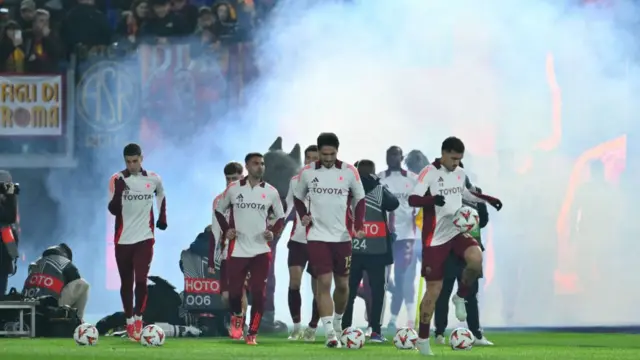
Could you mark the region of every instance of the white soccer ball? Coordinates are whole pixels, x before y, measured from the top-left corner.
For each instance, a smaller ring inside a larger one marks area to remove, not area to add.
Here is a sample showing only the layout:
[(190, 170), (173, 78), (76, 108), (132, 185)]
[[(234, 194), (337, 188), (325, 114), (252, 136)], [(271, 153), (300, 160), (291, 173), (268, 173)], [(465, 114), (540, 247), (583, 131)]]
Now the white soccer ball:
[(418, 335), (414, 329), (410, 328), (402, 328), (398, 329), (394, 337), (393, 342), (397, 349), (403, 350), (407, 350), (414, 349), (418, 339)]
[(470, 350), (475, 342), (475, 338), (471, 331), (465, 328), (456, 328), (451, 332), (449, 340), (452, 350)]
[(140, 339), (140, 343), (144, 346), (149, 347), (153, 347), (162, 346), (165, 341), (165, 334), (163, 330), (159, 326), (151, 324), (143, 328)]
[(365, 335), (363, 331), (357, 328), (350, 327), (343, 330), (341, 334), (340, 340), (344, 347), (351, 349), (359, 349), (363, 347), (365, 342)]
[(458, 209), (454, 215), (453, 222), (454, 226), (462, 233), (466, 233), (472, 231), (475, 227), (479, 225), (479, 216), (476, 210), (468, 206), (463, 206), (459, 209)]
[(75, 331), (73, 336), (76, 343), (81, 346), (92, 346), (97, 345), (99, 338), (99, 333), (95, 326), (89, 323), (85, 323), (76, 327)]

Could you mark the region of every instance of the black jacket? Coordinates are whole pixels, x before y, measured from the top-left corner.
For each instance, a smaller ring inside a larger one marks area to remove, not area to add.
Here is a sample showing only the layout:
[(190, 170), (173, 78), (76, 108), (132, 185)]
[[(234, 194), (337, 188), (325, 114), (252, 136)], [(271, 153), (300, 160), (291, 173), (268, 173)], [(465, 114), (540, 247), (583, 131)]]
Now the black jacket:
[[(47, 248), (42, 254), (42, 258), (45, 258), (49, 256), (60, 256), (67, 259), (71, 261), (72, 259), (72, 254), (69, 248), (65, 248), (59, 245)], [(65, 285), (73, 281), (81, 278), (79, 271), (73, 262), (69, 262), (62, 270), (64, 277)]]
[[(381, 184), (379, 178), (375, 175), (363, 175), (361, 178), (365, 194), (368, 194), (378, 187), (382, 187), (382, 203), (381, 208), (383, 211), (384, 222), (388, 224), (387, 213), (396, 210), (400, 204), (398, 199), (389, 191), (387, 187)], [(365, 255), (367, 262), (372, 261), (379, 261), (385, 265), (391, 265), (393, 262), (392, 244), (394, 240), (392, 234), (387, 226), (387, 253), (382, 255)]]
[(17, 221), (17, 199), (15, 195), (11, 195), (5, 194), (7, 195), (0, 195), (0, 224), (10, 225)]
[[(0, 195), (0, 226), (12, 226), (15, 240), (18, 244), (18, 233), (14, 225), (17, 221), (17, 197), (14, 195)], [(6, 247), (0, 238), (0, 274), (9, 274), (14, 272), (13, 263), (14, 259), (10, 255)]]
[(99, 10), (94, 6), (83, 4), (78, 4), (68, 12), (67, 16), (63, 22), (61, 33), (68, 52), (73, 52), (77, 44), (82, 44), (88, 47), (97, 46), (106, 46), (110, 44), (111, 40), (112, 32), (106, 15)]
[(184, 36), (189, 35), (189, 27), (182, 18), (173, 13), (169, 13), (163, 18), (152, 17), (146, 20), (142, 25), (140, 31), (140, 36), (143, 42), (151, 44), (155, 44), (158, 38), (166, 38)]
[[(211, 229), (208, 225), (203, 232), (199, 233), (194, 241), (190, 245), (188, 251), (198, 255), (204, 258), (209, 258), (209, 251), (211, 235)], [(183, 272), (183, 267), (182, 260), (180, 260), (179, 265), (181, 271)]]

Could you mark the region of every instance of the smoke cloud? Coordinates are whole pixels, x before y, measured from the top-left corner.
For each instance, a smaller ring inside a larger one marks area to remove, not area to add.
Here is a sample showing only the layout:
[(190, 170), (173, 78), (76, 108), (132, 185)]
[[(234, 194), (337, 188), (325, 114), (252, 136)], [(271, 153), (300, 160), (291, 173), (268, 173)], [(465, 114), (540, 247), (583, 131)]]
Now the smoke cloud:
[[(390, 145), (422, 150), (430, 159), (439, 155), (439, 145), (446, 136), (455, 135), (465, 140), (468, 150), (467, 168), (486, 192), (504, 198), (505, 208), (501, 213), (491, 213), (492, 226), (484, 232), (488, 242), (485, 278), (481, 295), (483, 326), (585, 325), (626, 323), (634, 302), (640, 298), (637, 291), (612, 300), (619, 312), (600, 311), (606, 293), (625, 293), (624, 285), (613, 285), (607, 276), (631, 259), (631, 253), (625, 253), (627, 228), (594, 221), (602, 215), (604, 198), (620, 209), (631, 202), (614, 183), (624, 163), (616, 150), (606, 150), (580, 168), (578, 158), (584, 151), (624, 134), (629, 128), (629, 114), (638, 110), (630, 92), (638, 83), (636, 64), (629, 61), (636, 46), (628, 31), (637, 19), (637, 8), (624, 1), (613, 7), (584, 7), (566, 2), (492, 0), (488, 2), (394, 1), (312, 2), (284, 0), (260, 41), (262, 77), (253, 91), (248, 108), (263, 123), (277, 124), (277, 134), (303, 144), (311, 144), (322, 130), (335, 132), (341, 139), (340, 156), (349, 162), (372, 157), (382, 171), (385, 151)], [(567, 211), (574, 188), (569, 179), (574, 171), (584, 183)], [(591, 195), (583, 189), (596, 186), (608, 195)], [(355, 315), (364, 326), (361, 310)]]
[[(632, 125), (628, 120), (640, 104), (632, 99), (631, 90), (640, 85), (635, 63), (629, 61), (636, 46), (628, 31), (637, 19), (637, 8), (626, 2), (609, 8), (577, 7), (568, 1), (498, 0), (479, 2), (457, 0), (443, 1), (408, 0), (318, 1), (280, 1), (268, 25), (257, 37), (260, 78), (247, 90), (245, 107), (230, 110), (225, 119), (178, 141), (169, 141), (145, 154), (145, 167), (161, 174), (167, 191), (169, 229), (159, 233), (151, 273), (165, 277), (180, 288), (182, 282), (177, 263), (179, 254), (211, 220), (211, 200), (225, 186), (221, 168), (230, 160), (241, 160), (248, 151), (265, 151), (276, 136), (283, 136), (286, 150), (299, 142), (303, 148), (324, 131), (334, 132), (341, 138), (340, 157), (349, 162), (368, 157), (383, 171), (385, 150), (392, 145), (421, 150), (431, 159), (438, 156), (442, 139), (453, 134), (467, 143), (467, 168), (484, 192), (502, 198), (506, 207), (499, 213), (491, 212), (491, 225), (486, 231), (485, 275), (481, 288), (483, 326), (606, 325), (627, 323), (640, 297), (638, 290), (630, 293), (625, 285), (632, 281), (622, 269), (634, 258), (631, 228), (626, 224), (600, 220), (605, 215), (612, 219), (633, 201), (615, 182), (624, 166), (624, 158), (615, 147), (593, 156), (593, 161), (577, 161), (586, 150), (624, 134)], [(87, 237), (103, 238), (104, 222), (99, 215), (82, 213), (79, 205), (106, 204), (107, 177), (92, 185), (101, 192), (69, 193), (58, 173), (49, 180), (51, 192), (61, 194), (60, 204), (67, 210), (76, 209), (74, 217), (64, 218), (65, 239), (86, 255), (76, 259), (82, 272), (95, 268)], [(276, 270), (278, 282), (276, 298), (284, 298), (288, 281), (285, 240), (280, 243)], [(91, 305), (102, 311), (121, 308), (103, 289), (92, 287)], [(123, 163), (111, 150), (94, 167), (118, 170)], [(287, 304), (276, 304), (277, 319), (289, 320)], [(365, 325), (361, 301), (355, 313), (356, 325)], [(571, 177), (575, 170), (583, 186), (572, 186)], [(303, 317), (310, 314), (310, 299), (304, 302)], [(605, 301), (618, 311), (602, 311)]]

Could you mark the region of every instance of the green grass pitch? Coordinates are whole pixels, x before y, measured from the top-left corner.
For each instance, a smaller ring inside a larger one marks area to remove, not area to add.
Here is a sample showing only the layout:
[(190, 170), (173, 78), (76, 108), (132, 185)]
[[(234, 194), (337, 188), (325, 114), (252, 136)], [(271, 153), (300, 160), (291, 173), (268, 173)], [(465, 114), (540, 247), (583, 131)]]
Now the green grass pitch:
[[(178, 360), (217, 359), (251, 360), (268, 359), (287, 360), (316, 359), (320, 360), (333, 359), (367, 360), (378, 359), (408, 359), (422, 357), (415, 351), (397, 350), (390, 342), (385, 344), (366, 344), (364, 348), (357, 350), (324, 348), (321, 336), (316, 343), (288, 342), (285, 335), (279, 338), (263, 336), (258, 338), (259, 346), (252, 346), (226, 339), (182, 339), (168, 338), (164, 346), (159, 348), (145, 348), (138, 344), (119, 338), (101, 337), (96, 347), (79, 347), (70, 339), (0, 339), (0, 358), (10, 360), (20, 360), (113, 359), (122, 360), (133, 359), (140, 360), (165, 359)], [(494, 333), (487, 336), (496, 343), (495, 347), (475, 348), (469, 351), (452, 351), (449, 347), (431, 344), (436, 355), (450, 359), (479, 359), (508, 360), (525, 359), (534, 360), (609, 359), (613, 360), (640, 359), (640, 335), (610, 334), (538, 333)]]

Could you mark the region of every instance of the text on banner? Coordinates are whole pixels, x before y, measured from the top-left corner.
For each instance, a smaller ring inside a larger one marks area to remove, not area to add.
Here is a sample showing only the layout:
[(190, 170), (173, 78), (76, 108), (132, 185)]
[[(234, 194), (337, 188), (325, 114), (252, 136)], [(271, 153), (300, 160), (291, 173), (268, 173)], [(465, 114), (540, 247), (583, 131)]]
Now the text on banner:
[(62, 136), (62, 125), (64, 97), (62, 75), (48, 75), (46, 76), (5, 76), (0, 79), (0, 136)]

